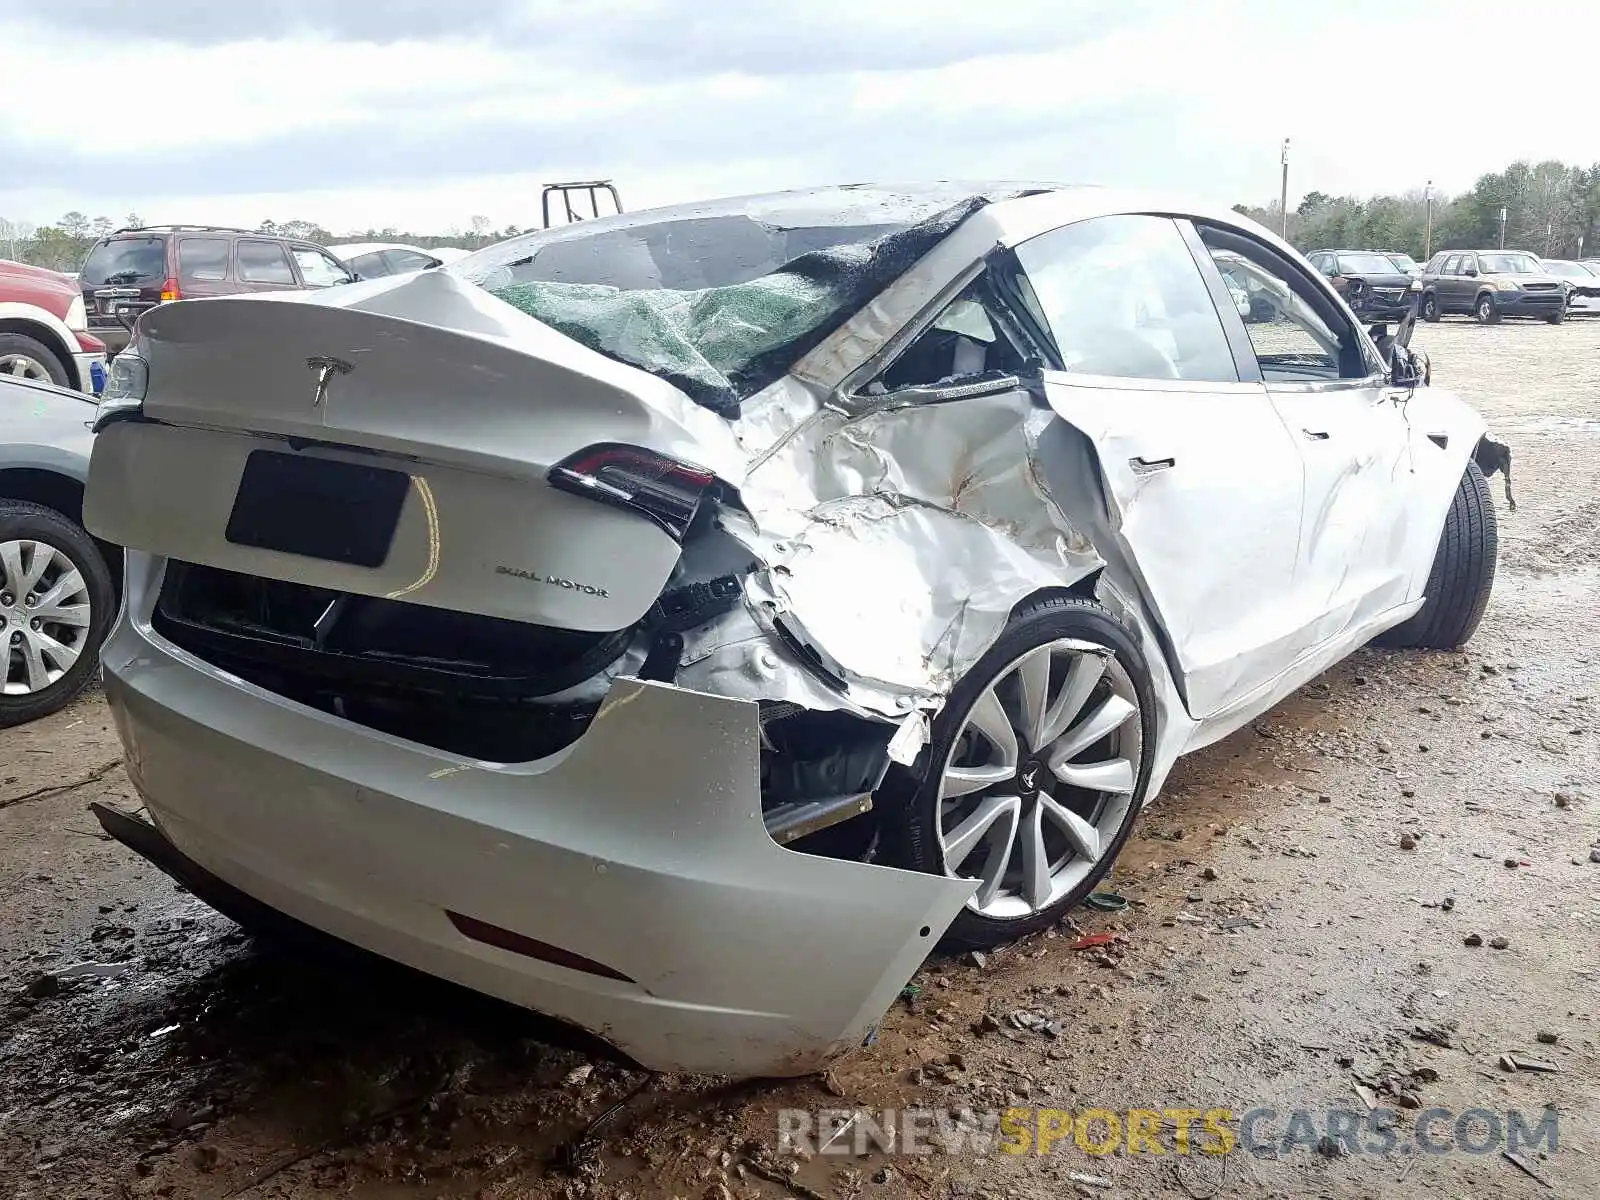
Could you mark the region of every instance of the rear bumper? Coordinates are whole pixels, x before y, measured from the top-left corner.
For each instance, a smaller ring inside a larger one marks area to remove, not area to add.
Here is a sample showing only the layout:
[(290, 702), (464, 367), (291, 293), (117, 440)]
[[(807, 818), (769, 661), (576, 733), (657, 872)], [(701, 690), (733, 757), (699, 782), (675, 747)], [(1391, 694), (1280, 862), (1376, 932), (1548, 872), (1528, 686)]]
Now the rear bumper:
[[(129, 552), (125, 609), (103, 652), (107, 695), (126, 750), (127, 768), (162, 834), (187, 861), (258, 903), (339, 939), (459, 984), (583, 1026), (648, 1068), (745, 1076), (805, 1074), (860, 1045), (968, 898), (976, 884), (794, 853), (773, 843), (761, 819), (755, 705), (655, 684), (619, 679), (587, 734), (561, 753), (528, 765), (478, 763), (364, 729), (245, 684), (167, 643), (148, 625), (162, 560)], [(590, 961), (574, 966), (481, 940), (485, 925)]]
[(131, 334), (128, 329), (119, 323), (100, 324), (90, 321), (89, 332), (96, 338), (105, 344), (107, 357), (113, 356), (125, 348), (131, 340)]

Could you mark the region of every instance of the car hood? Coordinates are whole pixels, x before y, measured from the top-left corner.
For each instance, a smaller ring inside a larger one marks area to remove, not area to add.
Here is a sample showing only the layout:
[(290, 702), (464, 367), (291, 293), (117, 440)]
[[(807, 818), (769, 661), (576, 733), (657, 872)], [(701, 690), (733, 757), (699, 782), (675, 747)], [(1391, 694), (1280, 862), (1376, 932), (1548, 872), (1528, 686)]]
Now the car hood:
[(1358, 279), (1370, 286), (1388, 288), (1408, 288), (1413, 279), (1411, 275), (1396, 271), (1391, 273), (1367, 273), (1361, 272), (1355, 273), (1345, 272), (1345, 278)]
[(1546, 273), (1493, 272), (1483, 274), (1481, 278), (1515, 282), (1519, 284), (1537, 283), (1542, 284), (1561, 284), (1568, 282), (1560, 277)]

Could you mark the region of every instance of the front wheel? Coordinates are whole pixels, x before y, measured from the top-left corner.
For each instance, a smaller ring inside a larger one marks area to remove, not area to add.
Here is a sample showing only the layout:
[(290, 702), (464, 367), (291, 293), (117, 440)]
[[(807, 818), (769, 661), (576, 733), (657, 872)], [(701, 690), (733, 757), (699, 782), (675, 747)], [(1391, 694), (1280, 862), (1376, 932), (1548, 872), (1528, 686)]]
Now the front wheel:
[(1439, 321), (1442, 315), (1437, 294), (1430, 292), (1425, 295), (1422, 302), (1421, 315), (1424, 321), (1432, 323)]
[(54, 713), (79, 694), (95, 675), (99, 650), (115, 607), (114, 584), (105, 561), (89, 534), (62, 514), (36, 504), (0, 501), (0, 729)]
[(1566, 318), (1566, 310), (1562, 309), (1546, 317), (1546, 322), (1556, 325), (1563, 324)]
[(1497, 518), (1486, 480), (1477, 463), (1469, 460), (1448, 512), (1427, 582), (1425, 604), (1413, 617), (1379, 637), (1378, 644), (1398, 648), (1456, 649), (1471, 639), (1486, 609), (1495, 577), (1497, 550)]
[(1148, 787), (1156, 735), (1154, 697), (1148, 668), (1131, 634), (1100, 605), (1079, 598), (1051, 598), (1021, 608), (999, 640), (954, 688), (910, 779), (891, 785), (879, 811), (883, 858), (896, 866), (977, 881), (977, 891), (946, 933), (944, 945), (956, 949), (986, 948), (1048, 928), (1085, 897), (1110, 869), (1128, 837)]
[(0, 331), (0, 376), (52, 383), (60, 387), (71, 387), (70, 377), (67, 367), (51, 349), (34, 338), (18, 333)]
[(1474, 317), (1480, 325), (1491, 325), (1500, 323), (1502, 317), (1491, 293), (1484, 293), (1477, 298), (1474, 310)]

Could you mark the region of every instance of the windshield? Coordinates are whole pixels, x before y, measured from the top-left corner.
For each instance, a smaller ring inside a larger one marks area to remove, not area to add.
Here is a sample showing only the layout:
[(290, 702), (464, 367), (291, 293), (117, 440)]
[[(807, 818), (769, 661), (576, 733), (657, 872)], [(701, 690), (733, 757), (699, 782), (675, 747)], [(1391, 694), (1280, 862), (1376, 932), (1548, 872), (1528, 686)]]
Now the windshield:
[(81, 283), (90, 286), (115, 285), (122, 284), (133, 285), (161, 281), (165, 276), (165, 238), (158, 236), (119, 238), (99, 243), (90, 251), (81, 273)]
[(745, 198), (596, 219), (545, 231), (494, 246), (443, 268), (590, 348), (671, 381), (699, 404), (726, 417), (737, 416), (740, 402), (780, 378), (789, 367), (911, 266), (989, 199), (981, 190), (945, 186), (915, 191), (845, 188)]
[(1392, 254), (1387, 256), (1394, 265), (1402, 271), (1409, 273), (1420, 270), (1419, 264), (1408, 255), (1400, 254)]
[(1542, 269), (1538, 261), (1531, 255), (1523, 253), (1483, 253), (1478, 256), (1481, 274), (1535, 274), (1542, 273)]
[(1358, 252), (1359, 253), (1342, 253), (1337, 256), (1341, 272), (1347, 274), (1376, 274), (1391, 275), (1395, 273), (1395, 266), (1388, 258), (1379, 254)]
[(1543, 263), (1546, 272), (1563, 278), (1582, 279), (1586, 280), (1594, 277), (1581, 264), (1571, 261), (1546, 259)]

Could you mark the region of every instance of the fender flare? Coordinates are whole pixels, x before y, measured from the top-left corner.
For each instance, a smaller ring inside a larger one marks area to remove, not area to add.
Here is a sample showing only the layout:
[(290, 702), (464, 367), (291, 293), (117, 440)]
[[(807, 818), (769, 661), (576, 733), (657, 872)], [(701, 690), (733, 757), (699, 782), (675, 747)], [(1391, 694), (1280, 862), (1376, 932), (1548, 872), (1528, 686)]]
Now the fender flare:
[(76, 355), (82, 351), (77, 337), (64, 322), (45, 309), (30, 303), (8, 301), (0, 303), (0, 332), (17, 332), (34, 338), (42, 343), (59, 357), (73, 389), (84, 390)]

